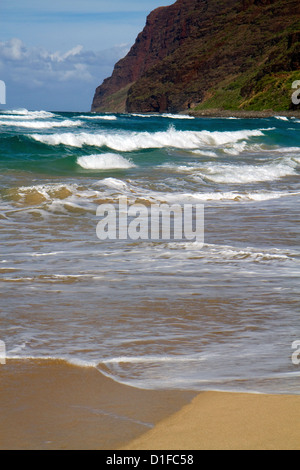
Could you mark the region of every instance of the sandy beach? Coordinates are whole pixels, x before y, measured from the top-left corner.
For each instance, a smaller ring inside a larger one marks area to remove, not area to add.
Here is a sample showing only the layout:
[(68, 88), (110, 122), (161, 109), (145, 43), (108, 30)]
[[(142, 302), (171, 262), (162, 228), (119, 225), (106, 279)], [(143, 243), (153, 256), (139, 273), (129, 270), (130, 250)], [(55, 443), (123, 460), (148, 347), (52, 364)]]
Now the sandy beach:
[(124, 448), (130, 450), (235, 450), (300, 450), (300, 396), (249, 394), (214, 392), (205, 392), (196, 397), (192, 402), (177, 413), (163, 421), (153, 429)]
[(204, 392), (199, 394), (195, 392), (170, 390), (143, 390), (120, 384), (104, 376), (95, 368), (74, 366), (63, 361), (47, 360), (10, 360), (0, 370), (0, 450), (118, 450), (164, 450), (257, 449), (300, 450), (300, 396), (248, 394), (217, 392)]

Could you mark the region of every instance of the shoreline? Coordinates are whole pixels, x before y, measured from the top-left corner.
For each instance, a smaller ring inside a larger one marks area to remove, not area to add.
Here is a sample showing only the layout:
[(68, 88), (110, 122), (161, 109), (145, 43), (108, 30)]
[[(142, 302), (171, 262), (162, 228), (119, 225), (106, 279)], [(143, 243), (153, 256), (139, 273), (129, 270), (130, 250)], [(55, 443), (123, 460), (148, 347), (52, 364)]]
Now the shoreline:
[(185, 116), (189, 116), (197, 118), (228, 118), (233, 117), (243, 119), (255, 119), (274, 118), (278, 116), (290, 118), (300, 119), (300, 109), (294, 110), (275, 111), (271, 110), (252, 111), (242, 110), (234, 110), (214, 109), (200, 110), (198, 111), (190, 109), (180, 111), (166, 111), (158, 113), (151, 112), (135, 111), (131, 113), (124, 111), (123, 112), (117, 111), (107, 111), (103, 110), (93, 111), (87, 111), (86, 114), (120, 114), (149, 114), (149, 116), (154, 115), (162, 115), (170, 113), (178, 116), (182, 115)]
[(217, 392), (204, 392), (199, 395), (189, 404), (185, 406), (178, 412), (162, 421), (152, 430), (141, 436), (122, 448), (122, 450), (256, 450), (300, 450), (300, 395), (272, 395), (241, 393)]
[(267, 110), (257, 111), (249, 111), (239, 110), (233, 111), (227, 110), (209, 109), (207, 110), (200, 110), (198, 111), (186, 110), (185, 113), (191, 116), (200, 118), (201, 117), (223, 118), (227, 118), (232, 117), (244, 119), (275, 118), (273, 117), (280, 116), (290, 118), (294, 117), (296, 118), (300, 118), (300, 110), (278, 111)]

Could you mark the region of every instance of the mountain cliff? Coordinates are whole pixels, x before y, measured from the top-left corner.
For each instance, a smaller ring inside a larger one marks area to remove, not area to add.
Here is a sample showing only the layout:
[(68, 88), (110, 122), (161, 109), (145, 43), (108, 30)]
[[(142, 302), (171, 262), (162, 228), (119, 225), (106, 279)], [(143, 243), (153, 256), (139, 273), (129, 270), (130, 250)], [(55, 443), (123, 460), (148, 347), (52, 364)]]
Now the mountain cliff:
[(112, 76), (106, 79), (101, 86), (97, 88), (92, 105), (92, 111), (121, 112), (167, 112), (198, 111), (212, 109), (235, 110), (287, 110), (293, 107), (291, 99), (293, 82), (300, 79), (300, 0), (178, 0), (172, 5), (156, 9), (148, 16), (145, 28), (138, 36), (135, 43), (125, 58), (119, 61), (115, 66)]

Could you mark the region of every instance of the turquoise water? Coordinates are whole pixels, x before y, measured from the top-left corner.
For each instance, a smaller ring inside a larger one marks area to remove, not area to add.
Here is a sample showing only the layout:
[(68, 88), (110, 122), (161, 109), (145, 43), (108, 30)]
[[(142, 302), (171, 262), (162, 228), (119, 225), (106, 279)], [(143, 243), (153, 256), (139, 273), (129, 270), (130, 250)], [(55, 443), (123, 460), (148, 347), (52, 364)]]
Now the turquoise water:
[[(172, 388), (238, 390), (299, 393), (299, 366), (292, 364), (292, 342), (300, 340), (299, 315), (299, 272), (300, 120), (280, 117), (265, 119), (195, 119), (188, 116), (61, 113), (19, 110), (0, 113), (0, 175), (1, 260), (0, 265), (1, 324), (0, 337), (6, 344), (9, 357), (48, 357), (63, 358), (81, 365), (92, 365), (116, 380), (143, 388)], [(96, 208), (103, 203), (116, 204), (121, 196), (126, 196), (130, 204), (141, 202), (148, 206), (153, 203), (205, 204), (205, 245), (189, 242), (138, 240), (99, 241), (96, 235)]]

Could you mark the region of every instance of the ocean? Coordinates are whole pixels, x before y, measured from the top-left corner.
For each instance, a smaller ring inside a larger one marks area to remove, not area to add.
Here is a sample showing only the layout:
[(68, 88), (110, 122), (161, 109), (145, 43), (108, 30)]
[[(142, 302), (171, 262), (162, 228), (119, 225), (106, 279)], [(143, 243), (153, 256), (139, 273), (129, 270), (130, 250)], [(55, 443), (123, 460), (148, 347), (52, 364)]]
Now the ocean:
[[(300, 191), (300, 120), (278, 116), (269, 119), (197, 118), (176, 115), (60, 113), (41, 111), (16, 110), (0, 112), (0, 191), (1, 247), (0, 270), (1, 321), (0, 340), (5, 343), (7, 360), (21, 364), (27, 361), (58, 361), (84, 368), (90, 367), (118, 383), (149, 390), (215, 390), (299, 394), (300, 366), (292, 362), (293, 342), (300, 340), (299, 315), (300, 234), (299, 213)], [(98, 206), (102, 204), (116, 205), (122, 196), (131, 204), (203, 204), (205, 215), (204, 245), (196, 241), (136, 239), (99, 240), (96, 234)]]

